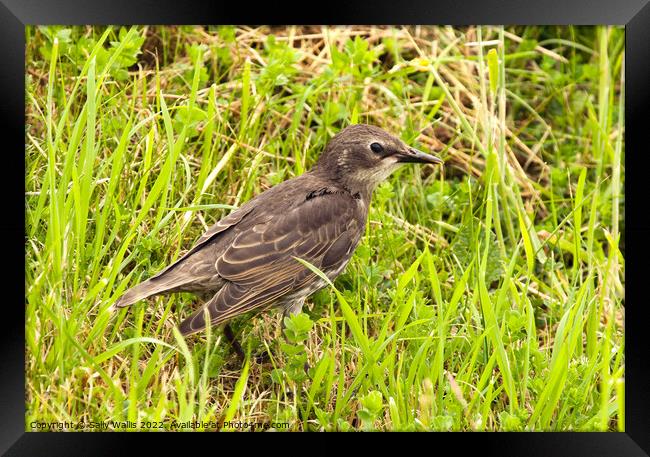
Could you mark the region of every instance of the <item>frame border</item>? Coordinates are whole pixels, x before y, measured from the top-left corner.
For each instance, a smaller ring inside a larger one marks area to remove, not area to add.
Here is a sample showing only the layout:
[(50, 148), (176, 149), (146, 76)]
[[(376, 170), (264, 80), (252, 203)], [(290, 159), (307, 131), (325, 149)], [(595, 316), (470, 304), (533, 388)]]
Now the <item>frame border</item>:
[[(650, 214), (644, 204), (647, 194), (643, 175), (648, 169), (648, 146), (646, 118), (650, 101), (650, 0), (539, 0), (533, 3), (513, 0), (465, 0), (461, 8), (454, 0), (430, 1), (422, 0), (399, 6), (387, 0), (371, 3), (332, 1), (310, 11), (297, 3), (280, 8), (270, 2), (252, 7), (242, 3), (209, 4), (194, 1), (181, 5), (171, 0), (111, 1), (58, 0), (56, 6), (43, 0), (0, 0), (0, 32), (4, 57), (0, 75), (3, 99), (0, 109), (9, 168), (25, 169), (24, 155), (14, 153), (24, 147), (25, 40), (24, 27), (29, 24), (225, 24), (229, 23), (280, 24), (403, 24), (412, 23), (462, 25), (473, 24), (552, 24), (563, 25), (626, 24), (626, 74), (625, 107), (626, 177), (625, 181), (626, 213), (625, 236), (633, 248), (626, 251), (626, 295), (630, 298), (626, 304), (626, 432), (561, 433), (557, 432), (436, 434), (435, 449), (446, 447), (455, 452), (475, 445), (500, 455), (538, 455), (641, 456), (650, 454), (650, 373), (646, 359), (644, 333), (648, 312), (643, 300), (646, 296), (644, 266), (650, 256)], [(24, 431), (25, 405), (25, 356), (24, 309), (16, 305), (24, 298), (24, 269), (6, 267), (4, 279), (11, 285), (23, 283), (23, 291), (8, 287), (11, 299), (5, 305), (6, 323), (0, 336), (3, 353), (0, 359), (0, 414), (3, 426), (0, 430), (0, 453), (7, 455), (31, 455), (36, 454), (69, 455), (82, 454), (113, 455), (129, 445), (123, 440), (150, 435), (119, 432), (99, 434), (28, 433)], [(19, 247), (25, 243), (24, 175), (12, 173), (0, 183), (5, 208), (9, 207), (11, 214), (0, 222), (0, 235), (8, 255), (24, 268), (25, 258)], [(156, 435), (155, 443), (164, 446), (173, 434)], [(390, 434), (372, 434), (375, 443)], [(204, 434), (194, 434), (192, 439), (203, 439)]]

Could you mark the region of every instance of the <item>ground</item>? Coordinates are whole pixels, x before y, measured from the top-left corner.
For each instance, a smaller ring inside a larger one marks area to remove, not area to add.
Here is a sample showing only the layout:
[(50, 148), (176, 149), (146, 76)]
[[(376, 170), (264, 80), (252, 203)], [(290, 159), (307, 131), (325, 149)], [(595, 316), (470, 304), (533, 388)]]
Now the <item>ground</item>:
[[(607, 27), (133, 27), (56, 27), (26, 28), (26, 424), (72, 421), (83, 429), (108, 420), (107, 428), (211, 429), (223, 422), (271, 424), (287, 430), (624, 430), (624, 146), (623, 141), (624, 29)], [(374, 195), (366, 234), (345, 272), (334, 283), (307, 300), (304, 313), (291, 319), (283, 335), (279, 314), (250, 315), (233, 321), (233, 328), (250, 356), (241, 364), (217, 328), (183, 340), (175, 327), (200, 302), (189, 293), (154, 298), (115, 313), (110, 307), (125, 289), (152, 275), (184, 253), (210, 224), (258, 193), (311, 167), (328, 140), (344, 126), (358, 122), (372, 123), (445, 160), (444, 167), (405, 167), (388, 179)]]

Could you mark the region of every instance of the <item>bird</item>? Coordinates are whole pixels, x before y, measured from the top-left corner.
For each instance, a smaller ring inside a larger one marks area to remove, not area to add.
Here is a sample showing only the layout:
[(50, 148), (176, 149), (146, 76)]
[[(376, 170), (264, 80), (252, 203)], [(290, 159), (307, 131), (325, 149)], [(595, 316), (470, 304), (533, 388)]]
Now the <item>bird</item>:
[(331, 282), (346, 268), (365, 231), (373, 190), (404, 163), (443, 164), (442, 159), (409, 146), (397, 137), (374, 125), (354, 124), (346, 127), (330, 139), (313, 167), (299, 176), (284, 181), (259, 194), (211, 226), (184, 255), (150, 278), (126, 291), (114, 303), (115, 308), (124, 308), (148, 297), (179, 292), (190, 292), (206, 298), (205, 303), (179, 324), (180, 333), (185, 336), (201, 332), (207, 326), (226, 324), (233, 318), (251, 311), (263, 311), (272, 308), (280, 309), (284, 317), (300, 313), (306, 298), (326, 285), (326, 281), (298, 259), (302, 259), (321, 270)]

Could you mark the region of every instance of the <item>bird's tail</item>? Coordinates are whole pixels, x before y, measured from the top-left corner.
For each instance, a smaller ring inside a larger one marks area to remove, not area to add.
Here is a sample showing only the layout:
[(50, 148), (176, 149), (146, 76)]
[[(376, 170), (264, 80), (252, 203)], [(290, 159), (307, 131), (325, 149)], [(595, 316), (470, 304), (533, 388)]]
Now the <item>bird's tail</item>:
[(125, 307), (133, 304), (145, 298), (164, 293), (172, 292), (187, 281), (185, 277), (166, 278), (159, 276), (155, 276), (139, 284), (128, 290), (112, 305), (117, 308)]

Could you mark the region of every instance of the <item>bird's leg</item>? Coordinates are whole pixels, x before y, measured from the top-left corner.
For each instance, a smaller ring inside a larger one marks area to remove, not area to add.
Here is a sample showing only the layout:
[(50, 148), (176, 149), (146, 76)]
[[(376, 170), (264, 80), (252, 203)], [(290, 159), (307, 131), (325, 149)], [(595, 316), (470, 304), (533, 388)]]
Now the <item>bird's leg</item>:
[(234, 333), (232, 329), (228, 323), (226, 323), (223, 329), (224, 335), (228, 341), (231, 346), (233, 350), (237, 355), (241, 362), (243, 363), (245, 359), (245, 355), (243, 350), (241, 346), (235, 337)]
[[(295, 301), (285, 308), (283, 313), (282, 322), (282, 330), (283, 334), (286, 327), (285, 322), (285, 318), (295, 315), (300, 313), (304, 304), (306, 297)], [(307, 361), (304, 365), (304, 370), (307, 375), (310, 368)]]
[[(281, 330), (283, 335), (286, 328), (285, 319), (287, 317), (300, 313), (305, 300), (306, 299), (302, 299), (294, 302), (289, 305), (284, 307), (281, 322)], [(270, 354), (266, 351), (256, 357), (257, 363), (262, 363), (269, 362), (271, 358)]]
[(285, 318), (295, 315), (300, 313), (304, 304), (305, 298), (303, 298), (295, 301), (284, 308), (282, 320), (282, 332), (284, 333), (286, 327), (285, 322)]

